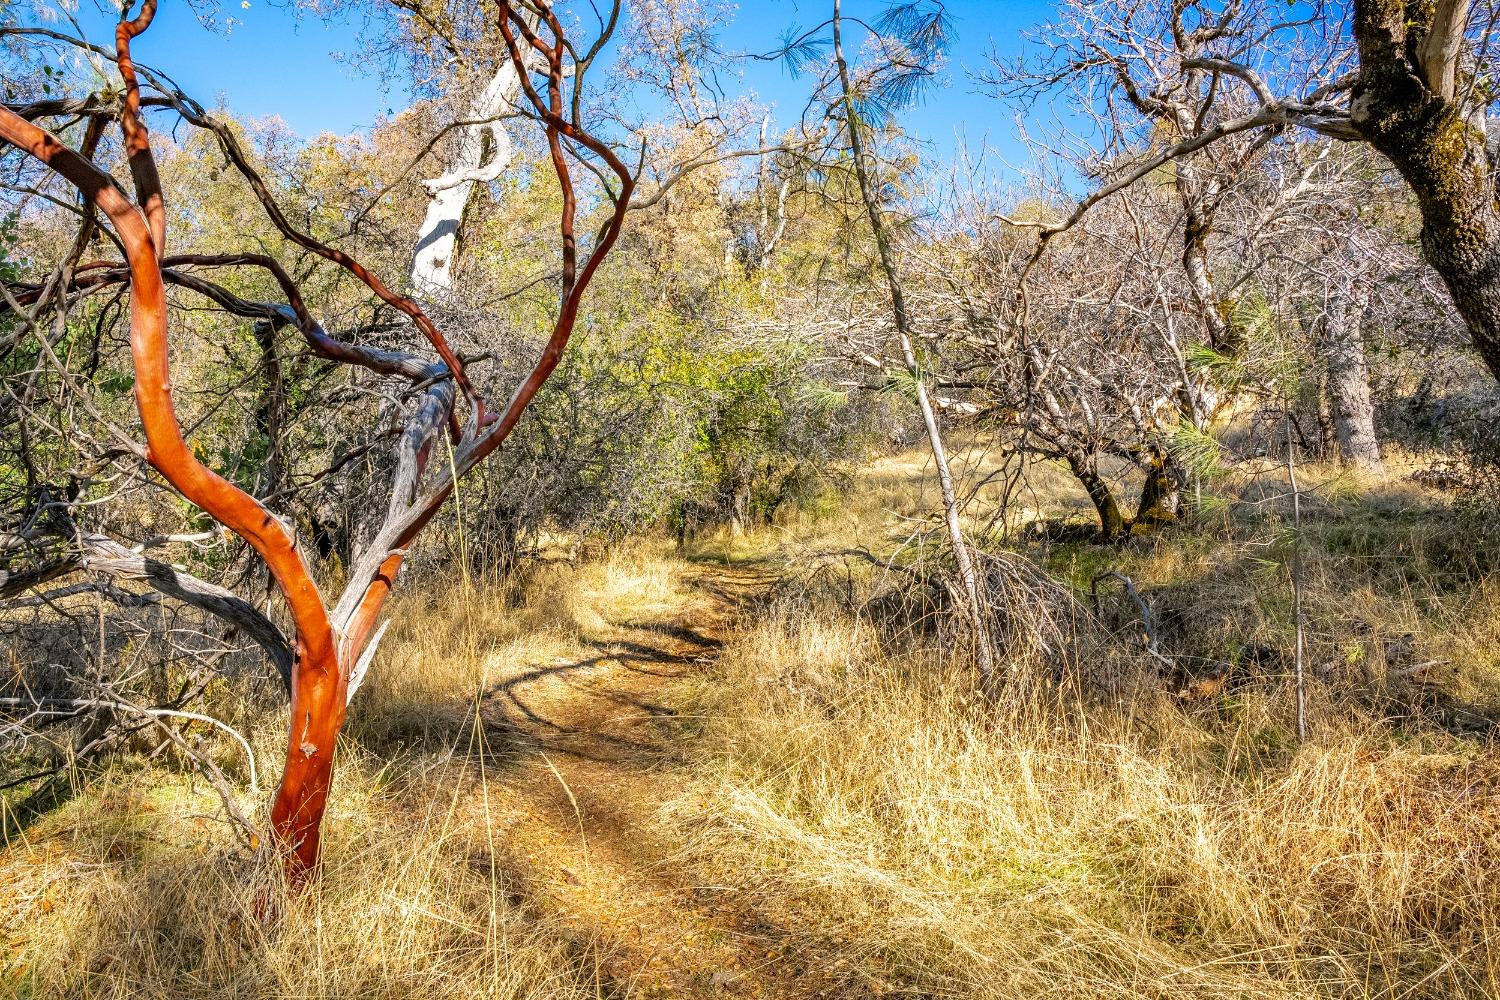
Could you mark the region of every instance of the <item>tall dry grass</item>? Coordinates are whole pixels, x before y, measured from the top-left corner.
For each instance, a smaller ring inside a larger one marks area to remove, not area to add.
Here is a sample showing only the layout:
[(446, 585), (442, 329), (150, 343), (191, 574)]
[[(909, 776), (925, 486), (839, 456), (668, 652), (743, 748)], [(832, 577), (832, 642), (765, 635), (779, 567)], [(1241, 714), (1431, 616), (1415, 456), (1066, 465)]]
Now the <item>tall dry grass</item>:
[[(429, 581), (402, 597), (372, 673), (353, 704), (325, 825), (324, 868), (316, 890), (296, 897), (285, 890), (276, 859), (239, 849), (220, 820), (220, 801), (179, 762), (124, 759), (80, 787), (72, 800), (24, 828), (0, 853), (0, 996), (63, 998), (358, 998), (362, 1000), (559, 998), (598, 997), (604, 989), (595, 943), (556, 929), (530, 901), (521, 866), (513, 866), (495, 814), (512, 753), (473, 711), (484, 689), (547, 657), (577, 656), (613, 622), (658, 612), (679, 599), (680, 566), (660, 544), (624, 545), (596, 563), (545, 563), (510, 581), (459, 578)], [(274, 776), (285, 745), (284, 709), (263, 709), (258, 716), (236, 702), (232, 714), (246, 723), (264, 781)], [(208, 736), (201, 748), (241, 781), (246, 772), (240, 747)], [(242, 788), (246, 811), (265, 806)]]
[(316, 891), (291, 897), (280, 882), (280, 865), (263, 853), (248, 858), (213, 835), (214, 797), (160, 775), (113, 775), (27, 831), (26, 841), (6, 851), (0, 877), (10, 910), (3, 988), (18, 997), (165, 998), (335, 997), (578, 998), (594, 995), (584, 957), (553, 936), (526, 906), (499, 844), (491, 843), (474, 803), (483, 799), (474, 782), (411, 760), (375, 767), (346, 753), (325, 840), (325, 868)]
[(1500, 992), (1500, 767), (1485, 747), (1432, 732), (1416, 739), (1354, 712), (1325, 711), (1316, 740), (1298, 749), (1269, 720), (1287, 718), (1285, 701), (1242, 694), (1237, 719), (1206, 722), (1166, 702), (1121, 710), (995, 715), (966, 694), (973, 681), (943, 662), (890, 655), (866, 623), (834, 614), (792, 612), (757, 622), (727, 651), (701, 708), (708, 722), (691, 766), (697, 783), (666, 810), (706, 880), (746, 892), (763, 908), (838, 951), (858, 953), (874, 993), (890, 988), (951, 997), (1482, 997)]
[[(734, 888), (747, 912), (825, 946), (869, 995), (983, 998), (1181, 997), (1388, 998), (1500, 995), (1500, 778), (1489, 736), (1432, 708), (1445, 698), (1482, 708), (1500, 680), (1500, 614), (1485, 552), (1456, 513), (1394, 479), (1352, 482), (1333, 470), (1309, 469), (1305, 526), (1313, 739), (1297, 745), (1285, 664), (1251, 668), (1215, 696), (1188, 704), (1142, 663), (1137, 629), (1093, 640), (1076, 684), (996, 710), (980, 698), (961, 652), (932, 634), (909, 635), (807, 595), (752, 611), (716, 666), (676, 692), (683, 766), (650, 840), (678, 848), (661, 862), (686, 884)], [(585, 661), (618, 624), (684, 608), (684, 566), (664, 543), (621, 546), (593, 564), (541, 563), (514, 579), (434, 578), (407, 588), (351, 717), (329, 819), (326, 872), (318, 892), (293, 901), (277, 883), (276, 865), (235, 853), (215, 818), (215, 799), (165, 760), (122, 762), (0, 852), (1, 993), (51, 997), (585, 997), (605, 993), (592, 944), (555, 930), (534, 905), (490, 813), (507, 769), (527, 749), (486, 725), (479, 708), (488, 691), (535, 664)], [(1282, 559), (1287, 527), (1274, 483), (1193, 527), (1118, 548), (1036, 542), (1024, 553), (1084, 594), (1101, 568), (1128, 572), (1160, 613), (1172, 656), (1228, 657), (1247, 642), (1288, 649), (1292, 622)], [(883, 555), (907, 544), (927, 502), (922, 458), (899, 454), (875, 463), (863, 488), (831, 520), (796, 516), (754, 537), (708, 541), (709, 558), (798, 558), (860, 545)], [(260, 716), (234, 705), (265, 775), (274, 775), (285, 736), (279, 709)], [(1030, 510), (1079, 509), (1065, 475), (1043, 467), (1024, 493)], [(1451, 661), (1433, 689), (1388, 684), (1398, 645), (1407, 659)], [(238, 747), (211, 735), (205, 747), (231, 776), (245, 777)]]
[(471, 724), (465, 706), (523, 665), (591, 655), (587, 642), (603, 639), (617, 623), (659, 616), (683, 602), (683, 565), (666, 541), (643, 539), (616, 546), (602, 558), (587, 562), (543, 561), (505, 579), (466, 576), (430, 581), (403, 591), (392, 612), (392, 624), (369, 679), (357, 695), (349, 734), (364, 744), (380, 748), (454, 740)]
[[(972, 998), (1217, 997), (1329, 998), (1496, 997), (1500, 984), (1500, 768), (1482, 714), (1438, 711), (1439, 705), (1492, 703), (1500, 676), (1500, 610), (1488, 572), (1493, 554), (1467, 514), (1404, 479), (1415, 462), (1392, 462), (1384, 476), (1357, 478), (1329, 466), (1302, 470), (1312, 739), (1297, 744), (1290, 657), (1294, 625), (1285, 562), (1291, 535), (1285, 485), (1264, 474), (1220, 485), (1230, 502), (1191, 527), (1117, 548), (1036, 541), (1022, 547), (1085, 597), (1092, 577), (1107, 569), (1128, 573), (1155, 607), (1168, 652), (1189, 670), (1215, 659), (1237, 660), (1229, 685), (1196, 702), (1175, 697), (1182, 680), (1146, 668), (1136, 625), (1105, 641), (1052, 698), (985, 705), (961, 652), (933, 640), (892, 642), (890, 630), (858, 608), (877, 580), (854, 569), (847, 600), (818, 600), (815, 587), (754, 618), (692, 694), (704, 725), (687, 763), (687, 789), (662, 811), (701, 881), (743, 892), (760, 912), (854, 960), (870, 993)], [(856, 544), (891, 553), (911, 534), (922, 461), (896, 455), (872, 466), (866, 497), (835, 524), (792, 523), (771, 543), (809, 554)], [(1054, 470), (1042, 467), (1020, 494), (1039, 511), (1080, 510), (1078, 491)], [(1391, 681), (1401, 666), (1438, 661), (1431, 687)], [(1241, 659), (1247, 646), (1288, 653), (1257, 665)]]

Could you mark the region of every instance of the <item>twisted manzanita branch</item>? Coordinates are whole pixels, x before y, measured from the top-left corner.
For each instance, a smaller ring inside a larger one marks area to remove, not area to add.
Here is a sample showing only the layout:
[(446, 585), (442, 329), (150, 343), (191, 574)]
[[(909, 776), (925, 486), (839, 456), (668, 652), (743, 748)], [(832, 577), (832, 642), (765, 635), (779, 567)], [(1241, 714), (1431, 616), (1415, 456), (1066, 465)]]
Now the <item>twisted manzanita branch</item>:
[[(558, 136), (568, 136), (599, 155), (615, 173), (621, 185), (601, 235), (582, 268), (565, 267), (558, 313), (543, 352), (498, 418), (476, 438), (459, 443), (451, 470), (415, 499), (404, 515), (390, 517), (359, 561), (333, 617), (343, 624), (346, 656), (357, 657), (370, 637), (411, 542), (451, 494), (455, 481), (499, 448), (514, 430), (527, 407), (555, 369), (575, 329), (583, 296), (598, 268), (618, 240), (635, 186), (635, 176), (606, 144), (562, 117), (560, 94), (565, 71), (562, 61), (564, 31), (551, 10), (543, 7), (543, 15), (557, 42), (551, 47), (538, 40), (530, 44), (547, 55), (549, 101), (544, 101), (523, 73), (523, 91), (545, 127), (566, 206), (576, 205), (576, 193)], [(527, 65), (511, 25), (530, 35), (530, 28), (510, 0), (497, 0), (501, 29), (511, 59), (519, 66)], [(561, 215), (560, 230), (565, 250), (576, 247), (574, 211), (566, 208)]]
[(160, 179), (150, 147), (149, 133), (140, 114), (141, 98), (138, 79), (130, 53), (130, 42), (149, 27), (156, 13), (157, 0), (144, 0), (140, 14), (135, 19), (127, 20), (123, 16), (130, 8), (126, 5), (116, 29), (116, 62), (125, 85), (124, 104), (119, 118), (127, 156), (137, 192), (137, 199), (145, 214), (158, 258), (165, 253), (165, 208)]
[[(328, 335), (311, 315), (294, 280), (275, 259), (263, 254), (165, 255), (165, 213), (160, 183), (140, 109), (143, 103), (129, 45), (151, 25), (157, 0), (145, 0), (141, 13), (117, 26), (115, 58), (126, 86), (119, 117), (138, 200), (133, 202), (105, 170), (17, 112), (0, 106), (0, 138), (52, 168), (109, 218), (126, 261), (98, 261), (71, 267), (62, 279), (41, 288), (18, 286), (10, 303), (45, 302), (57, 292), (65, 309), (68, 293), (129, 281), (136, 405), (147, 440), (146, 457), (172, 487), (251, 545), (268, 566), (292, 616), (295, 634), (288, 751), (283, 776), (271, 810), (271, 834), (286, 850), (293, 880), (303, 880), (316, 867), (322, 820), (332, 779), (334, 748), (345, 716), (351, 666), (360, 662), (411, 543), (452, 492), (456, 481), (501, 446), (558, 363), (578, 321), (583, 294), (623, 227), (635, 178), (607, 144), (587, 132), (566, 110), (564, 54), (571, 51), (560, 22), (547, 4), (537, 5), (552, 42), (543, 42), (509, 1), (497, 0), (500, 28), (536, 116), (543, 125), (564, 200), (559, 226), (564, 262), (556, 319), (540, 357), (498, 417), (487, 412), (442, 333), (415, 302), (396, 293), (346, 253), (292, 227), (229, 128), (146, 70), (142, 71), (187, 122), (211, 131), (285, 239), (348, 270), (382, 300), (411, 318), (442, 360), (438, 361), (346, 342)], [(399, 440), (386, 520), (356, 559), (338, 604), (330, 612), (289, 530), (260, 502), (200, 463), (185, 440), (172, 397), (168, 359), (168, 283), (192, 290), (237, 315), (296, 327), (314, 355), (410, 382), (419, 393)], [(578, 199), (569, 160), (594, 154), (618, 177), (611, 212), (586, 260), (580, 264), (575, 230)], [(286, 304), (247, 301), (190, 269), (245, 266), (263, 269), (276, 280)], [(473, 408), (461, 434), (455, 424), (452, 462), (432, 463), (434, 446), (453, 418), (457, 391), (464, 391)], [(532, 86), (514, 26), (545, 56), (546, 98)]]
[[(371, 347), (339, 340), (331, 335), (313, 318), (295, 282), (278, 261), (266, 255), (245, 253), (224, 255), (194, 254), (169, 255), (160, 261), (165, 282), (199, 293), (235, 315), (294, 327), (300, 332), (314, 357), (361, 367), (380, 375), (401, 377), (413, 383), (425, 383), (448, 376), (447, 366), (409, 353)], [(276, 280), (287, 300), (285, 304), (250, 301), (181, 267), (227, 267), (250, 266), (266, 270)], [(68, 291), (85, 291), (107, 285), (127, 283), (130, 279), (130, 267), (115, 261), (95, 261), (76, 267), (63, 288)], [(17, 305), (37, 304), (54, 287), (50, 285), (23, 286), (12, 295)], [(0, 304), (0, 313), (6, 312), (9, 304)]]
[[(75, 185), (87, 200), (105, 213), (125, 249), (130, 275), (131, 330), (130, 345), (135, 372), (135, 400), (147, 443), (147, 460), (178, 492), (246, 541), (262, 557), (286, 600), (296, 628), (292, 702), (293, 722), (293, 755), (306, 749), (332, 722), (318, 704), (308, 704), (306, 694), (320, 687), (313, 675), (338, 675), (337, 643), (321, 596), (289, 530), (268, 510), (242, 490), (198, 462), (183, 436), (172, 395), (168, 352), (166, 292), (157, 247), (145, 214), (117, 187), (110, 176), (49, 133), (5, 109), (0, 109), (0, 138), (27, 152)], [(342, 721), (342, 708), (339, 704), (326, 749), (331, 759), (331, 736)], [(273, 815), (273, 830), (287, 828), (288, 817)], [(305, 856), (293, 845), (298, 862), (310, 865), (316, 853)], [(297, 741), (298, 721), (307, 737)]]
[(175, 107), (190, 122), (214, 133), (227, 159), (246, 180), (272, 223), (287, 240), (345, 269), (383, 301), (408, 317), (428, 341), (452, 374), (465, 396), (476, 406), (478, 422), (484, 422), (483, 405), (469, 382), (463, 365), (443, 334), (415, 301), (394, 291), (358, 261), (342, 250), (324, 243), (293, 226), (282, 211), (265, 181), (254, 167), (230, 129), (183, 98), (178, 100)]

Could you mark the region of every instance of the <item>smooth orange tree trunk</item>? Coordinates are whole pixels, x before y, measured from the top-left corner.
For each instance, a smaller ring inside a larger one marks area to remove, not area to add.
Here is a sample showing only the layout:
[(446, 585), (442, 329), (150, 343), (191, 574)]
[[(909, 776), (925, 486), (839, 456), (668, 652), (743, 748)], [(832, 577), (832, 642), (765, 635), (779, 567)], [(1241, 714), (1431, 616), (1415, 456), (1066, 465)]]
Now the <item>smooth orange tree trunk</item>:
[[(385, 302), (410, 317), (440, 361), (330, 338), (312, 318), (292, 277), (265, 254), (165, 256), (166, 216), (129, 45), (150, 26), (157, 2), (146, 0), (138, 17), (121, 16), (114, 57), (125, 86), (119, 119), (135, 195), (134, 201), (92, 157), (92, 140), (79, 152), (25, 118), (0, 105), (0, 140), (32, 155), (60, 175), (110, 219), (126, 261), (100, 261), (78, 267), (70, 289), (93, 283), (129, 281), (130, 346), (135, 374), (134, 396), (146, 442), (139, 452), (173, 489), (248, 543), (268, 567), (296, 628), (286, 766), (270, 811), (270, 835), (285, 852), (291, 882), (303, 885), (317, 867), (323, 818), (332, 784), (335, 751), (350, 694), (351, 671), (361, 663), (409, 546), (453, 491), (456, 481), (501, 446), (558, 363), (577, 323), (583, 294), (599, 265), (617, 242), (635, 185), (635, 175), (607, 145), (586, 131), (574, 116), (583, 103), (563, 96), (565, 77), (580, 87), (584, 69), (564, 64), (569, 48), (561, 23), (545, 3), (535, 10), (497, 0), (499, 27), (533, 117), (542, 123), (563, 196), (559, 227), (563, 264), (553, 330), (540, 357), (503, 410), (488, 411), (442, 334), (415, 302), (394, 292), (342, 251), (293, 228), (231, 131), (185, 96), (153, 77), (165, 103), (192, 125), (209, 130), (284, 238), (348, 271)], [(353, 564), (345, 590), (332, 610), (320, 592), (289, 528), (259, 501), (199, 462), (184, 436), (172, 395), (166, 286), (169, 281), (249, 317), (297, 328), (313, 355), (407, 382), (418, 396), (398, 445), (386, 519)], [(612, 210), (587, 259), (580, 261), (574, 229), (577, 198), (569, 162), (593, 156), (615, 179), (604, 191)], [(285, 306), (248, 302), (197, 275), (170, 270), (175, 263), (203, 267), (252, 267), (270, 271), (288, 300)], [(429, 464), (446, 435), (450, 461)], [(532, 85), (532, 74), (546, 77), (545, 94)], [(457, 408), (460, 392), (467, 407), (467, 420)]]
[(284, 773), (270, 812), (271, 836), (289, 852), (289, 870), (295, 879), (312, 871), (319, 857), (321, 825), (331, 787), (337, 738), (345, 718), (347, 678), (337, 659), (324, 653), (321, 658), (299, 648), (294, 665), (289, 741)]

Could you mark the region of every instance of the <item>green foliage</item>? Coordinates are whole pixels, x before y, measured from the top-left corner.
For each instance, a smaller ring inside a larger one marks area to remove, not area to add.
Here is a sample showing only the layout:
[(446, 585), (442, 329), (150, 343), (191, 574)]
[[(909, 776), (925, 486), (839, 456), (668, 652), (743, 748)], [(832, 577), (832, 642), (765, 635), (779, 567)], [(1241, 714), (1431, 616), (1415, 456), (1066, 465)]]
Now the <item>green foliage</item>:
[(917, 391), (921, 383), (922, 375), (920, 371), (916, 372), (904, 367), (891, 367), (885, 373), (885, 383), (884, 390), (904, 400), (914, 402), (917, 398)]
[(1193, 344), (1186, 353), (1185, 362), (1190, 372), (1197, 375), (1209, 376), (1216, 384), (1226, 387), (1235, 387), (1241, 379), (1241, 368), (1234, 358), (1219, 352), (1207, 344)]
[(813, 496), (831, 474), (829, 466), (848, 456), (853, 446), (849, 398), (819, 382), (812, 369), (817, 356), (807, 345), (789, 342), (739, 343), (715, 326), (693, 322), (667, 308), (634, 305), (617, 325), (596, 325), (571, 353), (537, 404), (537, 432), (553, 442), (542, 457), (544, 466), (564, 467), (567, 444), (587, 449), (589, 459), (569, 482), (559, 484), (552, 516), (570, 528), (610, 533), (668, 521), (711, 521), (745, 515), (769, 517), (786, 502)]
[(19, 228), (20, 214), (17, 209), (0, 215), (0, 280), (13, 281), (20, 276), (20, 264), (13, 258), (19, 238)]
[(1310, 353), (1296, 342), (1294, 325), (1284, 322), (1263, 290), (1254, 288), (1246, 294), (1223, 304), (1222, 313), (1236, 340), (1246, 345), (1242, 356), (1225, 355), (1206, 344), (1194, 345), (1187, 350), (1184, 360), (1189, 372), (1211, 383), (1228, 395), (1260, 394), (1294, 399), (1310, 384), (1316, 384), (1303, 369)]
[(1224, 473), (1221, 448), (1218, 441), (1209, 433), (1199, 429), (1188, 420), (1182, 419), (1167, 434), (1167, 449), (1179, 467), (1196, 479), (1208, 480), (1217, 478)]

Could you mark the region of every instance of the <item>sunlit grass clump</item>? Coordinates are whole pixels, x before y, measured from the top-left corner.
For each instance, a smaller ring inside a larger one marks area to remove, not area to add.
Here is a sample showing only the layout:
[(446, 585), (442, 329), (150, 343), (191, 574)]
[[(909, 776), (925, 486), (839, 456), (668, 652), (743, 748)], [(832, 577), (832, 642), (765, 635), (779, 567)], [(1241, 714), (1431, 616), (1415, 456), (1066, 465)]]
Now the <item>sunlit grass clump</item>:
[(343, 997), (400, 1000), (421, 995), (458, 998), (579, 997), (589, 995), (582, 957), (569, 951), (518, 899), (502, 846), (492, 842), (473, 804), (481, 798), (466, 782), (416, 759), (376, 768), (373, 761), (345, 761), (328, 821), (324, 870), (316, 890), (292, 896), (281, 882), (281, 864), (263, 853), (248, 855), (215, 833), (213, 794), (159, 774), (146, 787), (135, 774), (110, 777), (49, 817), (5, 853), (0, 878), (12, 923), (0, 993), (22, 997), (179, 998)]
[(1288, 727), (1285, 697), (1245, 693), (1228, 712), (1195, 712), (1165, 703), (998, 714), (974, 703), (971, 679), (948, 662), (886, 654), (868, 624), (825, 611), (803, 610), (759, 621), (725, 654), (701, 710), (710, 720), (691, 766), (697, 783), (667, 809), (707, 881), (732, 885), (802, 932), (860, 956), (875, 991), (895, 983), (936, 995), (972, 997), (1316, 997), (1494, 996), (1500, 984), (1493, 943), (1500, 927), (1500, 771), (1479, 744), (1429, 732), (1418, 740), (1347, 708), (1322, 714), (1314, 741), (1298, 749)]
[[(505, 747), (475, 719), (474, 706), (486, 687), (549, 657), (576, 656), (612, 623), (660, 613), (681, 599), (680, 564), (659, 544), (624, 545), (600, 561), (544, 564), (507, 582), (463, 577), (429, 582), (401, 600), (372, 671), (352, 710), (326, 824), (323, 869), (313, 891), (288, 893), (278, 860), (238, 843), (224, 823), (219, 798), (181, 767), (144, 766), (129, 760), (80, 788), (77, 797), (25, 827), (0, 855), (0, 912), (4, 917), (0, 996), (152, 998), (325, 997), (394, 1000), (423, 997), (494, 1000), (598, 996), (596, 961), (576, 934), (557, 934), (545, 913), (529, 903), (523, 878), (510, 862), (501, 819), (488, 810), (505, 778)], [(249, 711), (237, 703), (237, 715), (247, 718), (262, 780), (277, 774), (286, 739), (282, 710)], [(245, 788), (243, 751), (227, 740), (205, 747), (240, 784), (240, 806), (254, 817), (260, 804)]]

